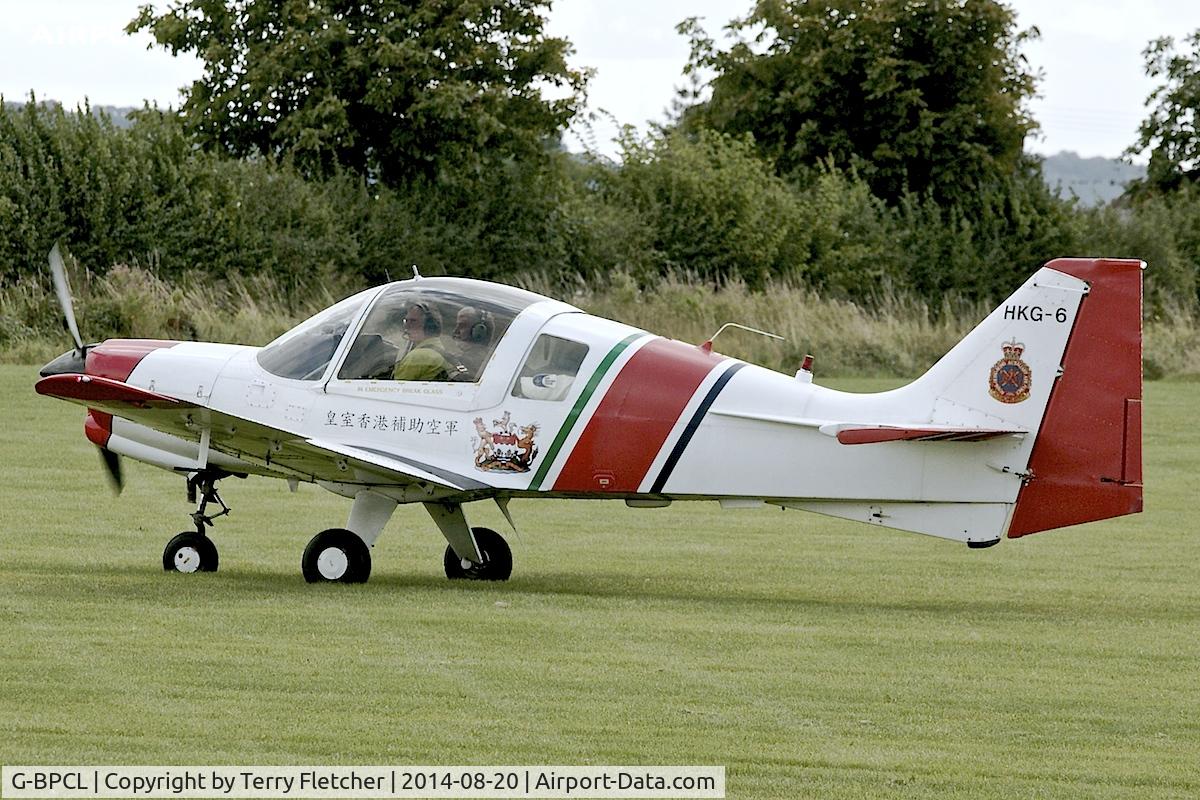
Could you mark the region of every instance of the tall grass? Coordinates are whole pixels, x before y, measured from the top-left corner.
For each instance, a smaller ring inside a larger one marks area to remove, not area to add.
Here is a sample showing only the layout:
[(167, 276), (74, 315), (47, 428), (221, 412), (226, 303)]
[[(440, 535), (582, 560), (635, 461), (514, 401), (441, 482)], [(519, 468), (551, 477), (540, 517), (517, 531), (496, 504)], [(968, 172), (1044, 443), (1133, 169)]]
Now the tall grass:
[[(869, 307), (846, 300), (822, 296), (818, 291), (786, 282), (772, 282), (759, 292), (737, 279), (716, 286), (676, 273), (650, 288), (640, 288), (633, 280), (621, 275), (603, 287), (579, 285), (571, 295), (562, 298), (592, 313), (685, 341), (700, 343), (710, 338), (725, 322), (735, 322), (786, 337), (784, 342), (728, 328), (713, 345), (717, 351), (786, 372), (797, 369), (806, 354), (814, 354), (817, 372), (823, 375), (889, 377), (913, 376), (927, 368), (988, 313), (981, 304), (947, 301), (936, 309), (921, 299), (900, 294), (885, 294), (874, 299)], [(526, 288), (544, 290), (538, 281), (526, 281)]]
[[(307, 288), (292, 287), (267, 273), (214, 280), (199, 273), (190, 273), (178, 281), (168, 282), (146, 268), (118, 265), (101, 276), (77, 268), (69, 271), (80, 334), (89, 342), (115, 337), (134, 337), (264, 344), (315, 312), (362, 287), (332, 275), (311, 282)], [(0, 286), (0, 361), (7, 363), (30, 363), (45, 359), (71, 346), (55, 295), (47, 279), (22, 277), (10, 285)]]
[[(726, 330), (714, 345), (717, 351), (786, 372), (797, 370), (805, 354), (814, 354), (818, 376), (914, 377), (929, 367), (991, 311), (987, 304), (946, 299), (937, 305), (901, 292), (881, 293), (866, 305), (823, 295), (815, 290), (788, 282), (773, 282), (758, 291), (735, 279), (717, 286), (690, 276), (675, 273), (646, 288), (627, 275), (616, 275), (603, 285), (578, 280), (569, 286), (552, 276), (530, 275), (517, 282), (526, 288), (565, 300), (589, 312), (685, 341), (703, 343), (725, 322), (736, 322), (784, 336), (783, 342), (734, 329)], [(71, 277), (82, 336), (91, 342), (113, 337), (141, 337), (264, 344), (315, 312), (364, 287), (349, 279), (331, 276), (312, 281), (309, 288), (290, 287), (268, 274), (212, 280), (196, 272), (169, 283), (143, 267), (117, 266), (102, 277), (76, 269)], [(40, 363), (70, 347), (54, 294), (47, 280), (23, 278), (0, 289), (0, 363)], [(1187, 310), (1176, 308), (1157, 312), (1145, 322), (1145, 363), (1147, 378), (1200, 376), (1200, 320)]]

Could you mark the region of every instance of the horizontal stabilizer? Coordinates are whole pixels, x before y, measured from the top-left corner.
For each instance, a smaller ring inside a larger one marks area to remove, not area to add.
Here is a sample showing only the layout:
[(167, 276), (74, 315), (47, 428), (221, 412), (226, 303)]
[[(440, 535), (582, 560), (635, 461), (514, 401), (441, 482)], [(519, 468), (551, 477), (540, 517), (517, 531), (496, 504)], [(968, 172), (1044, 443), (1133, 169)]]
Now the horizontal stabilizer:
[(94, 375), (72, 374), (60, 374), (40, 379), (34, 389), (40, 394), (63, 399), (105, 411), (119, 413), (123, 408), (160, 409), (181, 409), (198, 407), (194, 404), (133, 386), (123, 382)]
[(950, 503), (874, 501), (788, 501), (780, 504), (787, 508), (794, 508), (890, 528), (910, 531), (966, 543), (973, 547), (985, 547), (998, 541), (1007, 522), (1011, 505), (1006, 503)]
[(714, 415), (808, 428), (815, 428), (825, 435), (837, 438), (840, 443), (847, 445), (880, 443), (898, 441), (934, 441), (975, 442), (1009, 435), (1024, 436), (1029, 431), (1015, 426), (1007, 428), (984, 428), (959, 425), (943, 425), (915, 422), (876, 423), (856, 422), (840, 422), (827, 419), (796, 417), (755, 412), (729, 411), (713, 411)]
[(976, 442), (1009, 435), (1023, 436), (1027, 431), (1016, 429), (991, 429), (926, 425), (918, 427), (885, 426), (858, 426), (836, 425), (822, 427), (821, 431), (829, 435), (835, 435), (840, 443), (846, 445), (871, 444), (898, 441), (945, 442)]

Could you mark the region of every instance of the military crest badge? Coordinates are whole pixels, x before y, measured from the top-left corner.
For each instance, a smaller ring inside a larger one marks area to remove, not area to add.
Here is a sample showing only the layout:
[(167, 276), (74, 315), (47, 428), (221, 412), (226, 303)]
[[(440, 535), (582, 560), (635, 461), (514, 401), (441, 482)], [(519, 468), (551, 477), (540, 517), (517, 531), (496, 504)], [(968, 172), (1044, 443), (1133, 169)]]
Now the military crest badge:
[(472, 440), (475, 451), (475, 467), (481, 471), (522, 473), (529, 471), (539, 451), (534, 439), (539, 429), (536, 423), (520, 426), (512, 423), (510, 412), (505, 411), (501, 419), (493, 419), (493, 429), (488, 428), (481, 417), (474, 419), (476, 434)]
[(989, 394), (999, 402), (1010, 404), (1022, 402), (1029, 397), (1031, 385), (1031, 369), (1021, 358), (1025, 345), (1013, 340), (1002, 344), (1004, 357), (993, 365), (990, 372), (989, 387)]

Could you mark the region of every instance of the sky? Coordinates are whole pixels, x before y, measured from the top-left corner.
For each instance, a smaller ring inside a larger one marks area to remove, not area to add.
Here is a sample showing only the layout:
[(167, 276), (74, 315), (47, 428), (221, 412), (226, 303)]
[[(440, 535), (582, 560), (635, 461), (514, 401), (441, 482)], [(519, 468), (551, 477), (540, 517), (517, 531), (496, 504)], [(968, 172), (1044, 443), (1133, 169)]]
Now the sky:
[[(1135, 141), (1137, 126), (1146, 115), (1145, 102), (1155, 83), (1144, 75), (1142, 51), (1150, 40), (1167, 34), (1179, 40), (1200, 27), (1200, 4), (1194, 0), (1010, 0), (1022, 28), (1037, 26), (1042, 38), (1024, 46), (1031, 67), (1042, 72), (1039, 94), (1030, 108), (1043, 130), (1026, 148), (1046, 155), (1068, 149), (1084, 156), (1115, 157)], [(172, 57), (160, 50), (147, 50), (148, 35), (128, 36), (122, 30), (144, 0), (0, 0), (0, 94), (7, 100), (23, 100), (32, 89), (42, 99), (56, 99), (71, 107), (88, 97), (93, 105), (140, 106), (145, 99), (163, 106), (179, 104), (179, 89), (201, 75), (200, 61), (188, 56)], [(598, 114), (588, 141), (602, 152), (613, 155), (616, 127), (608, 118), (645, 130), (649, 122), (662, 121), (677, 88), (685, 82), (681, 71), (688, 58), (687, 42), (674, 27), (688, 15), (701, 17), (708, 32), (716, 36), (729, 19), (745, 14), (753, 0), (554, 0), (547, 31), (567, 38), (576, 46), (572, 65), (596, 70), (589, 89), (589, 108)], [(579, 150), (588, 134), (579, 129), (567, 145)]]

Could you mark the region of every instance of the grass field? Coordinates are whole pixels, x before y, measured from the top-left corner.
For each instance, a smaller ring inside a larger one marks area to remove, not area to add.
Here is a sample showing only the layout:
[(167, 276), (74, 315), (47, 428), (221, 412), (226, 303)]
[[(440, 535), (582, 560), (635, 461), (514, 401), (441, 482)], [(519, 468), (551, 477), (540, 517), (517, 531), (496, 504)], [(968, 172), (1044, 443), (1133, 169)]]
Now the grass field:
[[(442, 540), (421, 508), (400, 508), (377, 547), (370, 584), (308, 586), (299, 575), (300, 552), (313, 532), (344, 523), (349, 503), (308, 485), (291, 495), (283, 482), (227, 480), (221, 488), (234, 513), (217, 524), (221, 572), (186, 576), (161, 571), (161, 548), (188, 520), (182, 479), (128, 462), (125, 495), (111, 497), (76, 407), (34, 395), (35, 368), (2, 366), (0, 384), (0, 764), (726, 764), (729, 798), (1128, 798), (1200, 796), (1200, 541), (1195, 533), (1195, 481), (1200, 469), (1197, 385), (1154, 383), (1147, 387), (1146, 514), (1001, 543), (987, 551), (792, 511), (720, 511), (713, 503), (634, 511), (619, 504), (513, 502), (521, 536), (514, 541), (515, 577), (505, 585), (449, 584), (441, 575)], [(480, 506), (472, 520), (504, 530), (495, 508)]]

